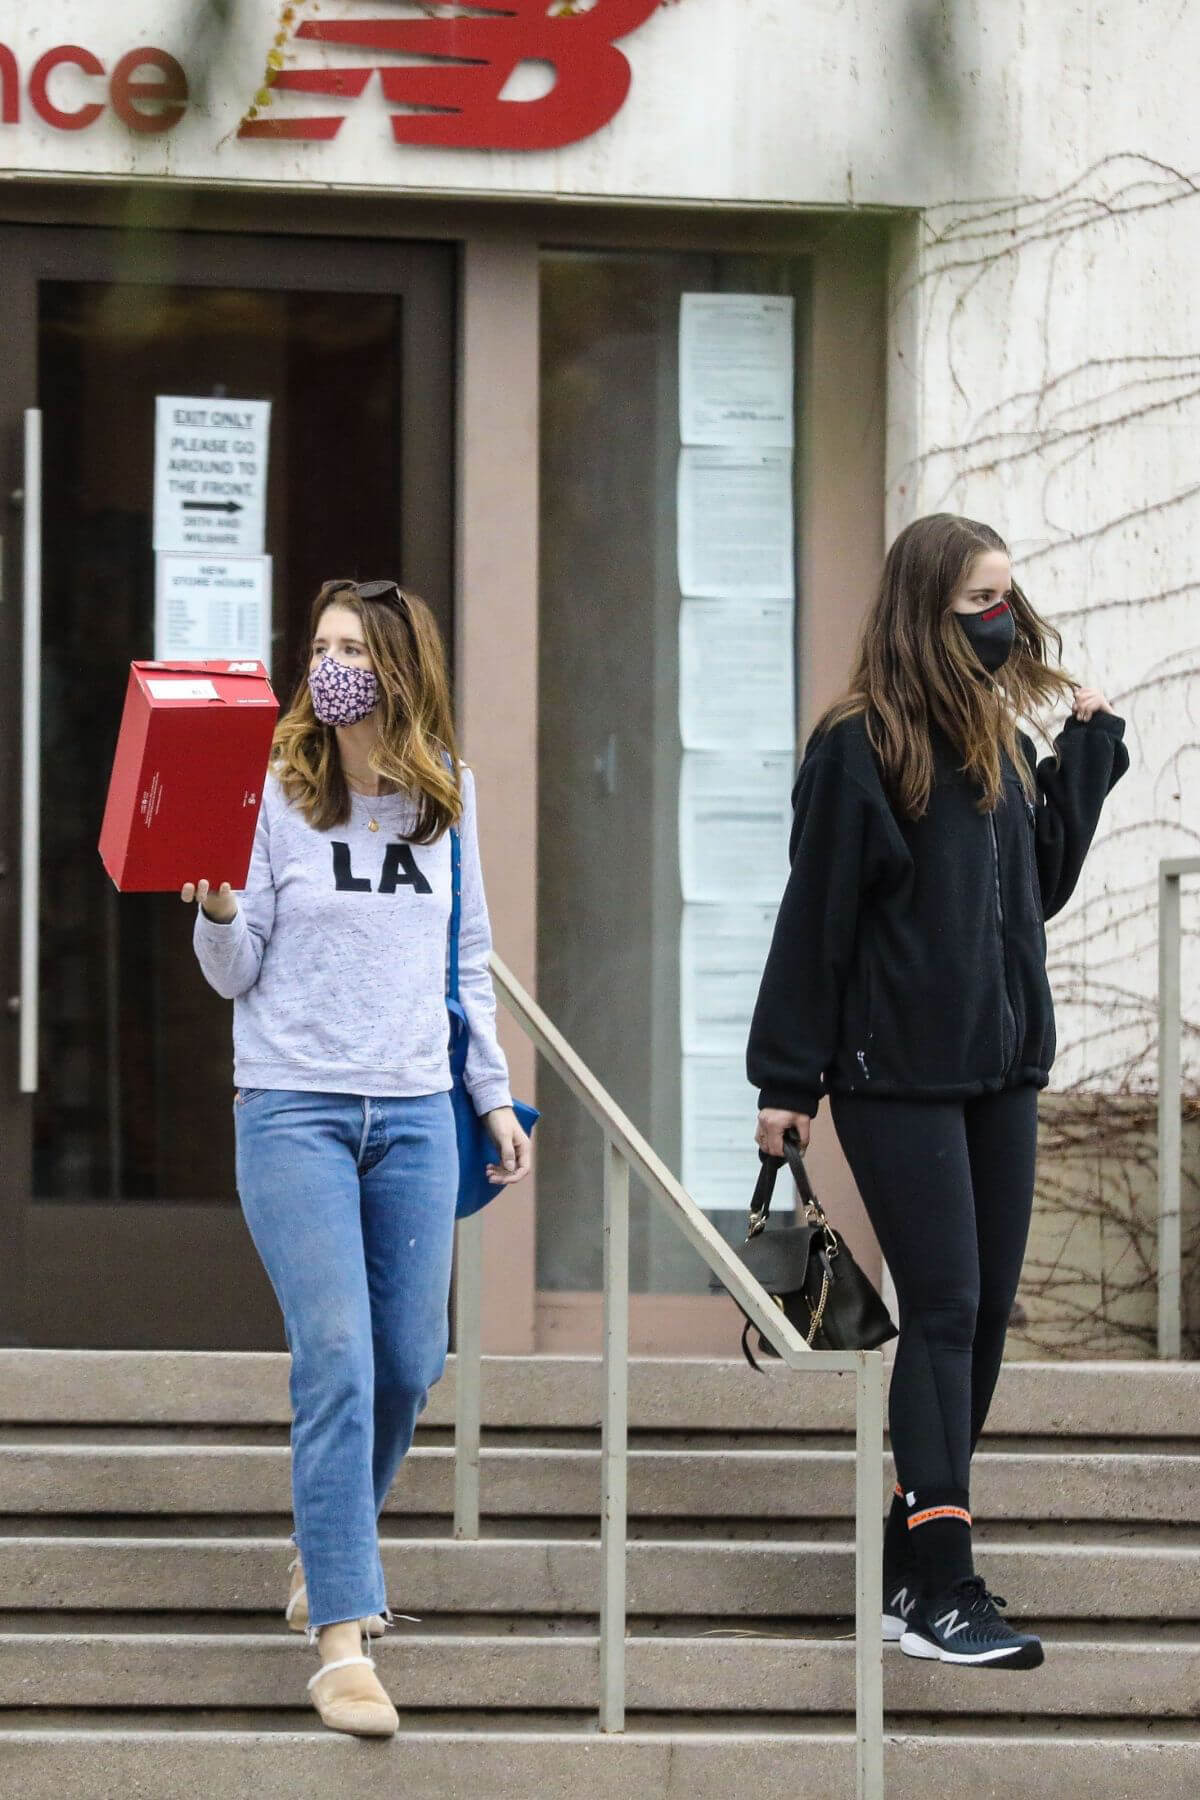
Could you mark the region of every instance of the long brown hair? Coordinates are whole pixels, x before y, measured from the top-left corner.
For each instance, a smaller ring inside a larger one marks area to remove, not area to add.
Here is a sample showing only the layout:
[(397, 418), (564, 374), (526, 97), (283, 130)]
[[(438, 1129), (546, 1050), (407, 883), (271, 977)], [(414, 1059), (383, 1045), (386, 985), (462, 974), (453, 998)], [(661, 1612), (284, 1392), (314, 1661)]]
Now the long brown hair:
[(437, 625), (429, 606), (414, 594), (393, 589), (380, 596), (363, 598), (354, 583), (336, 580), (324, 582), (313, 603), (304, 666), (289, 709), (276, 726), (273, 748), (273, 764), (289, 801), (298, 806), (314, 829), (323, 830), (348, 822), (352, 801), (339, 754), (335, 728), (317, 719), (308, 683), (308, 668), (320, 618), (329, 605), (343, 606), (357, 615), (379, 686), (379, 739), (368, 762), (388, 790), (408, 793), (417, 805), (417, 823), (411, 839), (419, 843), (434, 842), (462, 818), (461, 769), (455, 738), (444, 649)]
[(985, 551), (1009, 552), (1002, 538), (988, 525), (945, 512), (917, 519), (900, 533), (887, 554), (877, 599), (864, 627), (848, 692), (822, 717), (819, 732), (846, 718), (865, 714), (867, 731), (896, 804), (909, 819), (919, 818), (928, 806), (933, 780), (932, 726), (940, 727), (962, 755), (962, 769), (980, 788), (979, 811), (993, 811), (1003, 792), (1001, 749), (1014, 762), (1029, 799), (1034, 795), (1033, 779), (1016, 740), (1020, 719), (1033, 719), (1045, 706), (1072, 692), (1074, 684), (1060, 665), (1062, 637), (1040, 617), (1016, 582), (1010, 588), (1016, 635), (1012, 654), (992, 679), (987, 677), (950, 609), (950, 601), (974, 560)]

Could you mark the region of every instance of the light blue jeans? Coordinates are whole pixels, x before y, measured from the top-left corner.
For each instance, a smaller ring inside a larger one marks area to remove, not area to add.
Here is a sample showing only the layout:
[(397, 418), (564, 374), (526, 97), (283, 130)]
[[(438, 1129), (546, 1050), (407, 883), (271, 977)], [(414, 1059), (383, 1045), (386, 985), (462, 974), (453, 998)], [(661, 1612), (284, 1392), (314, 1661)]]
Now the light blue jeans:
[(415, 1098), (367, 1098), (331, 1093), (242, 1089), (235, 1099), (238, 1192), (248, 1227), (281, 1306), (291, 1358), (292, 1483), (295, 1536), (303, 1560), (311, 1628), (386, 1611), (385, 1583), (378, 1547), (377, 1521), (397, 1468), (408, 1450), (429, 1389), (443, 1373), (448, 1344), (448, 1303), (458, 1172), (455, 1128), (449, 1093)]

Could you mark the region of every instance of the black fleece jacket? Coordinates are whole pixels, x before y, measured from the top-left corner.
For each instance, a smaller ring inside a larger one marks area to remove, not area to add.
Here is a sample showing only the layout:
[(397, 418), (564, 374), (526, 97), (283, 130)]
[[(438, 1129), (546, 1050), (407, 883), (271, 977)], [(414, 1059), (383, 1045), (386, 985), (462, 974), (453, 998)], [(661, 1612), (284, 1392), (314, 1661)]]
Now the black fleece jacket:
[(890, 805), (862, 717), (848, 719), (810, 741), (794, 790), (791, 868), (751, 1027), (747, 1070), (763, 1105), (815, 1116), (821, 1094), (832, 1091), (937, 1099), (963, 1098), (1024, 1084), (1045, 1087), (1056, 1049), (1053, 1006), (1047, 978), (1044, 921), (1065, 906), (1077, 881), (1107, 794), (1129, 765), (1121, 718), (1099, 712), (1086, 724), (1072, 718), (1056, 741), (1057, 756), (1038, 763), (1033, 742), (1022, 735), (1019, 746), (1036, 776), (1036, 803), (1028, 802), (1015, 767), (1004, 757), (1004, 794), (993, 813), (977, 811), (978, 789), (959, 771), (960, 756), (940, 733), (934, 736), (935, 779), (924, 817), (909, 822)]

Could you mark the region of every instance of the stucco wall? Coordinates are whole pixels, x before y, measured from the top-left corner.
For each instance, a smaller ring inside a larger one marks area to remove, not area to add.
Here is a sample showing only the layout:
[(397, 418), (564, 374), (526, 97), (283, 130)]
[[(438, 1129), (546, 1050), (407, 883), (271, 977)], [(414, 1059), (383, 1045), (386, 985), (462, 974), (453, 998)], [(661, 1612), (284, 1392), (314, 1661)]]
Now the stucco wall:
[[(1064, 167), (1061, 191), (929, 209), (900, 236), (891, 290), (889, 523), (942, 507), (989, 520), (1009, 538), (1022, 585), (1064, 636), (1064, 663), (1081, 681), (1102, 686), (1126, 718), (1132, 770), (1114, 793), (1076, 897), (1050, 928), (1050, 966), (1058, 1004), (1060, 1051), (1054, 1085), (1143, 1090), (1156, 1085), (1157, 867), (1160, 856), (1194, 856), (1200, 845), (1200, 353), (1191, 300), (1200, 256), (1200, 211), (1192, 181), (1137, 154), (1115, 152), (1081, 170)], [(1200, 880), (1184, 884), (1185, 1080), (1200, 1085)]]

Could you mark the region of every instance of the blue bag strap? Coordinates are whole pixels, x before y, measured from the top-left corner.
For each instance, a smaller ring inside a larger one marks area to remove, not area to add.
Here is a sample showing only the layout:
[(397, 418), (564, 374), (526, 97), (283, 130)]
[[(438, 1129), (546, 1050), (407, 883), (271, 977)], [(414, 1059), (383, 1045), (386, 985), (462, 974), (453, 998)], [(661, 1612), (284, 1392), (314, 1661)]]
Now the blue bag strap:
[(461, 840), (457, 827), (451, 827), (451, 912), (449, 934), (447, 1001), (457, 1007), (460, 998), (459, 985), (460, 936), (462, 903), (461, 884)]
[(447, 979), (447, 1006), (450, 1017), (450, 1056), (452, 1077), (456, 1086), (463, 1085), (469, 1042), (469, 1029), (460, 997), (460, 946), (462, 902), (461, 837), (457, 827), (451, 827), (451, 913), (449, 929)]
[[(456, 826), (450, 828), (451, 852), (451, 912), (449, 928), (447, 972), (447, 1006), (450, 1017), (450, 1053), (452, 1077), (456, 1085), (463, 1084), (469, 1043), (469, 1029), (460, 996), (460, 951), (462, 896), (462, 867), (461, 834)], [(447, 766), (454, 770), (451, 758), (446, 755)]]
[[(457, 827), (450, 827), (451, 854), (451, 912), (449, 929), (447, 973), (447, 1003), (466, 1023), (460, 1007), (460, 984), (459, 973), (462, 887), (461, 866), (461, 837)], [(453, 760), (448, 752), (443, 752), (443, 760), (453, 776), (454, 770)]]

